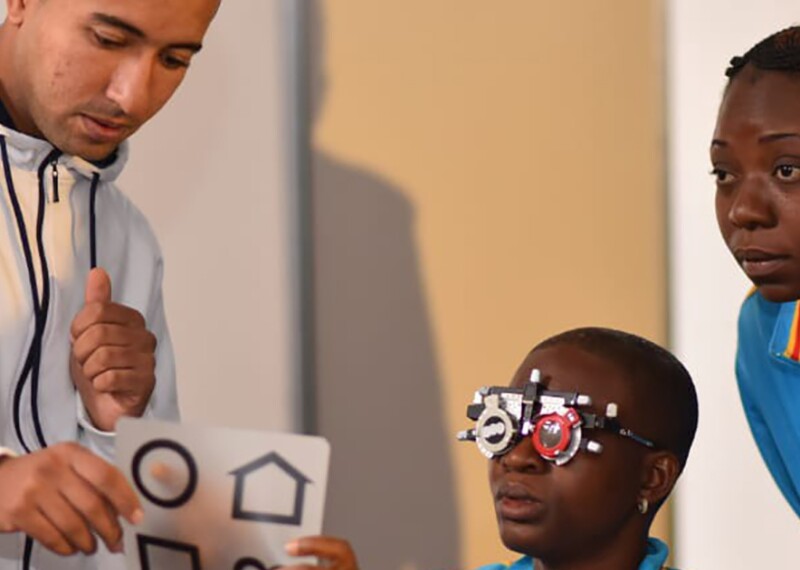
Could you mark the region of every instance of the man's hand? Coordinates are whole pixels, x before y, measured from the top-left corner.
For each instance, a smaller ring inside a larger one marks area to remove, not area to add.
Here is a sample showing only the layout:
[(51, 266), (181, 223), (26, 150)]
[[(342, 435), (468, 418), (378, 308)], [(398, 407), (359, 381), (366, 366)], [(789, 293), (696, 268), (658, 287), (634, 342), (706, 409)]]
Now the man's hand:
[(122, 516), (133, 524), (139, 524), (143, 515), (138, 499), (120, 471), (79, 445), (72, 443), (61, 443), (28, 455), (0, 460), (0, 532), (24, 532), (49, 549), (61, 555), (69, 555), (79, 551), (89, 554), (96, 550), (96, 534), (100, 537), (112, 552), (120, 552), (122, 547), (122, 530), (117, 517)]
[(140, 417), (146, 408), (155, 384), (155, 358), (156, 338), (146, 327), (145, 320), (139, 312), (129, 307), (111, 301), (111, 280), (104, 270), (97, 268), (90, 272), (87, 280), (84, 306), (74, 319), (71, 326), (71, 334), (73, 341), (70, 363), (71, 376), (92, 421), (97, 428), (104, 431), (114, 431), (118, 419), (122, 416)]
[(325, 536), (311, 536), (300, 538), (291, 542), (286, 545), (286, 552), (292, 556), (314, 556), (320, 559), (320, 565), (303, 564), (299, 565), (284, 566), (280, 570), (318, 570), (322, 568), (330, 570), (359, 570), (355, 554), (350, 544), (346, 540)]

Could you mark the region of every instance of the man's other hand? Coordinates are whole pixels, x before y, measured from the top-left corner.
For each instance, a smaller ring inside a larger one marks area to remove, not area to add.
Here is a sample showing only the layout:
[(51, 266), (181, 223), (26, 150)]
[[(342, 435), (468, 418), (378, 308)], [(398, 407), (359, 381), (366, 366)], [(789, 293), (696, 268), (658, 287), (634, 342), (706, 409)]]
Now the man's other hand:
[(97, 268), (90, 272), (87, 280), (84, 305), (72, 322), (71, 333), (73, 341), (70, 362), (71, 376), (93, 424), (102, 431), (114, 431), (118, 419), (122, 416), (140, 417), (147, 406), (155, 384), (155, 358), (156, 338), (146, 327), (145, 319), (137, 310), (112, 302), (110, 277), (103, 269)]

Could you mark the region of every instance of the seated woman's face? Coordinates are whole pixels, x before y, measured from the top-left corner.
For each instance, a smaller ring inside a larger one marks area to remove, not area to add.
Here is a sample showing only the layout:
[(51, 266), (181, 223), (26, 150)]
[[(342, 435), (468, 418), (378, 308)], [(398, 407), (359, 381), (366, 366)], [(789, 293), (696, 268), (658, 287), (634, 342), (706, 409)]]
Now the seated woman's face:
[[(642, 517), (637, 508), (646, 447), (628, 438), (599, 430), (584, 430), (583, 437), (598, 441), (604, 447), (599, 454), (580, 451), (566, 463), (560, 466), (543, 458), (535, 449), (531, 437), (524, 437), (510, 452), (489, 460), (489, 476), (501, 538), (509, 549), (545, 560), (562, 560), (595, 556), (596, 550), (608, 547), (623, 528), (636, 518)], [(635, 432), (641, 431), (635, 420), (635, 408), (628, 381), (611, 362), (572, 345), (564, 344), (538, 349), (531, 353), (515, 375), (512, 386), (521, 387), (528, 381), (532, 368), (541, 370), (541, 382), (549, 390), (575, 391), (592, 397), (592, 405), (580, 410), (604, 414), (607, 403), (618, 403), (621, 424)]]

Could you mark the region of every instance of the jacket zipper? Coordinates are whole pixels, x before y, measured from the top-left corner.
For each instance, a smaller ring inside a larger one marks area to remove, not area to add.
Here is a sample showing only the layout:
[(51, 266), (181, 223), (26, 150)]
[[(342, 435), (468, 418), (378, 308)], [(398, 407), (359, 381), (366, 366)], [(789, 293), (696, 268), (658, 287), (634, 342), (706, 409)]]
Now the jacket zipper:
[(58, 204), (59, 200), (59, 196), (58, 173), (58, 161), (57, 157), (52, 160), (51, 164), (52, 172), (52, 188), (53, 202)]

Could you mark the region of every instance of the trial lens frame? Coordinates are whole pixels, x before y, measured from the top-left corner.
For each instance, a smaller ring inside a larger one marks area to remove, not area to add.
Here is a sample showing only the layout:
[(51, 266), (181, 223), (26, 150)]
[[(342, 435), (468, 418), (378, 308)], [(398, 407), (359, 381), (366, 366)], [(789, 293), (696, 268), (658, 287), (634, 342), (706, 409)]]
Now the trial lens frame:
[(542, 457), (559, 465), (563, 465), (573, 458), (579, 449), (598, 454), (602, 452), (603, 446), (599, 442), (583, 437), (583, 429), (599, 429), (627, 437), (649, 448), (655, 448), (655, 443), (621, 426), (617, 418), (618, 408), (616, 403), (608, 403), (605, 415), (579, 411), (578, 406), (589, 406), (592, 402), (589, 396), (575, 392), (546, 390), (541, 383), (541, 372), (537, 369), (532, 369), (529, 381), (524, 387), (516, 388), (496, 386), (484, 387), (476, 391), (473, 402), (467, 407), (467, 417), (477, 422), (475, 428), (459, 432), (457, 436), (460, 441), (475, 441), (480, 451), (489, 459), (509, 452), (523, 437), (531, 436), (534, 447)]

